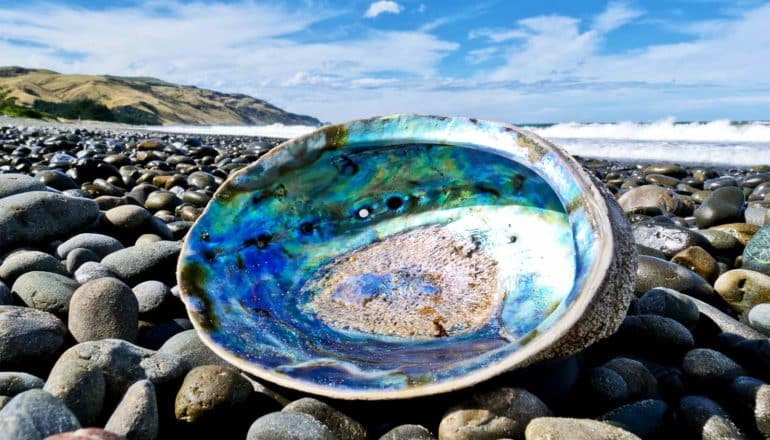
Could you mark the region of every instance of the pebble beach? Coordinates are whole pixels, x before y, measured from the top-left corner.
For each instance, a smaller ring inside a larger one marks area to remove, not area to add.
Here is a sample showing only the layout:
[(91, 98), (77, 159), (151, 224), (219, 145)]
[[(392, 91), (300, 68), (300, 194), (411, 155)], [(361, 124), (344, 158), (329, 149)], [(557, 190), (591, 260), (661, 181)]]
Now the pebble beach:
[(568, 358), (545, 361), (503, 375), (467, 389), (431, 397), (397, 401), (339, 401), (310, 396), (264, 382), (225, 363), (199, 340), (179, 297), (175, 271), (183, 239), (223, 181), (282, 141), (276, 138), (151, 132), (118, 125), (34, 125), (0, 118), (0, 439), (171, 439), (182, 438), (259, 439), (610, 439), (749, 439), (770, 437), (770, 234), (770, 166), (728, 167), (579, 159), (582, 166), (610, 189), (630, 222), (639, 257), (632, 303), (617, 333)]

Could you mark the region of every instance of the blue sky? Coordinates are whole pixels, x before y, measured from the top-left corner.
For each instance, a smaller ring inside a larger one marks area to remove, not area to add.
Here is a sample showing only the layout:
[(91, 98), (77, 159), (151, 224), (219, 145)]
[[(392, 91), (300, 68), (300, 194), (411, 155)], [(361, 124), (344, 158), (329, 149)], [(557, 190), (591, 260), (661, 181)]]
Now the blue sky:
[(657, 120), (770, 119), (770, 1), (736, 0), (601, 1), (597, 0), (523, 1), (519, 0), (443, 1), (414, 0), (337, 2), (320, 0), (251, 1), (74, 0), (70, 1), (4, 0), (0, 3), (0, 64), (48, 68), (59, 72), (147, 76), (224, 91), (247, 93), (294, 112), (309, 114), (333, 122), (381, 114), (408, 112), (461, 115), (521, 123), (534, 122)]

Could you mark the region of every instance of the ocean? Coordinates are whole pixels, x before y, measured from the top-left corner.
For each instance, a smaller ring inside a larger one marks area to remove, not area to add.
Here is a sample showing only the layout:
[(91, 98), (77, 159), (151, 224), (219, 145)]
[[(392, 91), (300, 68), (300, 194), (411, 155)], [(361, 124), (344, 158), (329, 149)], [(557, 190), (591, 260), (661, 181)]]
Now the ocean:
[[(519, 126), (553, 142), (573, 154), (585, 157), (629, 161), (656, 161), (727, 166), (770, 165), (770, 121), (741, 121), (719, 120), (703, 122), (677, 122), (673, 118), (652, 122), (588, 123), (520, 124)], [(182, 133), (247, 135), (282, 138), (290, 138), (310, 132), (316, 128), (311, 126), (289, 126), (275, 124), (264, 126), (165, 126), (151, 128), (161, 131)]]

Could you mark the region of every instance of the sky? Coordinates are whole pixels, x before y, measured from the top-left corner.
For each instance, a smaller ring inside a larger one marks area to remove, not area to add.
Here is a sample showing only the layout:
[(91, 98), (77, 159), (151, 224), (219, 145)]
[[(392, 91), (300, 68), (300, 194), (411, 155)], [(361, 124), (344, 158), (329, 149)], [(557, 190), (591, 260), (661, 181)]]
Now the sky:
[(253, 0), (91, 0), (50, 1), (28, 0), (0, 0), (0, 64), (52, 69), (58, 72), (156, 77), (168, 81), (228, 92), (248, 93), (292, 112), (312, 115), (324, 121), (335, 122), (378, 115), (405, 112), (468, 116), (515, 123), (651, 121), (672, 117), (681, 120), (770, 120), (770, 1), (740, 0), (541, 0), (399, 0), (395, 1)]

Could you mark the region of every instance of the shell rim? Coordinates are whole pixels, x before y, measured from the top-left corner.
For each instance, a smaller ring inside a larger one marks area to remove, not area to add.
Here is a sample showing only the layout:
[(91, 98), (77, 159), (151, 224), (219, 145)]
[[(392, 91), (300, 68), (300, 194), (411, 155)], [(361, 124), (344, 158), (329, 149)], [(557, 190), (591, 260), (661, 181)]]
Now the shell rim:
[[(525, 361), (544, 352), (564, 338), (567, 334), (580, 320), (592, 300), (589, 291), (596, 291), (601, 287), (614, 258), (614, 237), (609, 217), (609, 210), (603, 196), (579, 163), (561, 148), (529, 131), (509, 124), (464, 117), (453, 117), (407, 113), (402, 113), (356, 120), (323, 126), (307, 134), (286, 141), (274, 147), (256, 161), (241, 169), (227, 178), (213, 195), (212, 201), (232, 184), (235, 179), (267, 161), (279, 151), (298, 144), (312, 145), (308, 141), (331, 132), (345, 130), (353, 124), (367, 124), (394, 119), (426, 119), (434, 121), (445, 128), (444, 135), (450, 134), (456, 125), (472, 123), (476, 126), (481, 122), (498, 128), (513, 136), (523, 136), (545, 151), (553, 153), (569, 172), (573, 173), (582, 194), (590, 193), (591, 197), (583, 197), (587, 218), (594, 227), (596, 237), (600, 242), (597, 258), (591, 266), (579, 291), (562, 316), (546, 331), (538, 334), (520, 348), (501, 360), (458, 377), (437, 382), (426, 383), (396, 390), (360, 390), (330, 387), (299, 380), (253, 364), (224, 349), (211, 339), (190, 311), (186, 282), (181, 278), (182, 268), (188, 250), (186, 243), (195, 227), (191, 227), (184, 239), (177, 265), (177, 279), (182, 299), (191, 322), (202, 342), (218, 356), (241, 370), (282, 387), (319, 396), (348, 400), (391, 400), (413, 398), (445, 393), (468, 387), (479, 383), (514, 369)], [(407, 136), (400, 137), (381, 137), (378, 143), (371, 141), (366, 143), (380, 146), (414, 143), (439, 143), (452, 146), (470, 145), (483, 148), (492, 153), (526, 166), (548, 181), (537, 168), (531, 168), (532, 163), (525, 163), (508, 153), (505, 147), (435, 138)], [(337, 143), (327, 139), (313, 148), (324, 148)], [(211, 206), (210, 202), (199, 217), (205, 216)]]

